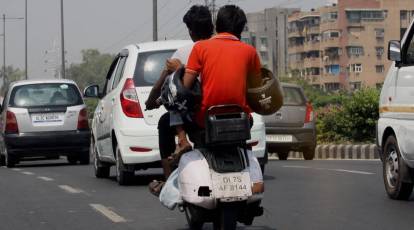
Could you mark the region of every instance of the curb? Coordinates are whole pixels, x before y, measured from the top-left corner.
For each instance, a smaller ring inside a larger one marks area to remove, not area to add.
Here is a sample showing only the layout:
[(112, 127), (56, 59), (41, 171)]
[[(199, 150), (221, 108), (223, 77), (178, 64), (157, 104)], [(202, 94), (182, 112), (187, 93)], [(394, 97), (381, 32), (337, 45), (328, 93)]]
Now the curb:
[[(339, 145), (318, 145), (315, 150), (315, 160), (330, 159), (336, 160), (340, 159), (344, 159), (349, 160), (349, 159), (360, 160), (374, 160), (379, 159), (379, 150), (375, 144), (355, 145), (347, 145), (341, 144)], [(303, 159), (303, 155), (302, 152), (295, 152), (291, 151), (289, 154), (289, 158)], [(278, 158), (276, 153), (269, 153), (269, 160), (277, 160)]]

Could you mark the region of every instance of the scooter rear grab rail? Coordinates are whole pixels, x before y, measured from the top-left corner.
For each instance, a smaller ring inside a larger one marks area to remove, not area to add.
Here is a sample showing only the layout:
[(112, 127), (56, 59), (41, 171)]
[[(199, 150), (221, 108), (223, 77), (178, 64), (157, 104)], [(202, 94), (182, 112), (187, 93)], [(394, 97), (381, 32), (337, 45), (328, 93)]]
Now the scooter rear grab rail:
[(247, 140), (251, 138), (250, 129), (250, 124), (249, 115), (243, 111), (241, 107), (237, 105), (221, 105), (215, 106), (209, 108), (206, 114), (205, 126), (206, 128), (205, 143), (207, 146), (228, 145), (233, 145), (238, 144), (244, 146)]

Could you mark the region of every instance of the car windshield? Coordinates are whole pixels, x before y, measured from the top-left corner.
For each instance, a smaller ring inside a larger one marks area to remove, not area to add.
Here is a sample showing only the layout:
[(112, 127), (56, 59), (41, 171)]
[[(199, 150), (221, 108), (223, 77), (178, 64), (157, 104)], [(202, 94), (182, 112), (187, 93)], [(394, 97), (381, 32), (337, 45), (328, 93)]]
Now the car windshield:
[(284, 105), (304, 105), (305, 103), (305, 99), (300, 89), (295, 87), (283, 87)]
[(165, 50), (161, 51), (145, 52), (139, 54), (135, 71), (134, 75), (134, 79), (135, 85), (140, 87), (147, 86), (152, 86), (158, 80), (163, 69), (165, 65), (166, 60), (172, 56), (175, 50)]
[(11, 107), (42, 107), (65, 106), (70, 106), (79, 105), (83, 103), (81, 96), (78, 89), (75, 85), (66, 83), (43, 83), (41, 84), (32, 84), (17, 86), (12, 91), (9, 103)]

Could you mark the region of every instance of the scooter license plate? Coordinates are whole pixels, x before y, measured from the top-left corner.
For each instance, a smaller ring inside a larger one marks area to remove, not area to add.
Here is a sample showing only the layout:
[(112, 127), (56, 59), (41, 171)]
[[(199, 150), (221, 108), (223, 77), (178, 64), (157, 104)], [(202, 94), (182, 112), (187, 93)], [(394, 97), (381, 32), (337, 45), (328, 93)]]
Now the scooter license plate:
[(212, 172), (213, 192), (215, 198), (220, 199), (235, 199), (244, 200), (252, 195), (251, 184), (250, 176), (248, 172), (234, 173), (220, 173)]

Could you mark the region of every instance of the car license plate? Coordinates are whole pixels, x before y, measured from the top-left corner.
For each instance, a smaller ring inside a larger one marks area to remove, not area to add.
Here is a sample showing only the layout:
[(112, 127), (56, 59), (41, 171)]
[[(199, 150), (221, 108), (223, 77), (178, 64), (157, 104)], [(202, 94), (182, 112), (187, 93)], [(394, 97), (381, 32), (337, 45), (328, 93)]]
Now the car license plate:
[(237, 198), (246, 199), (252, 195), (251, 184), (250, 176), (248, 172), (234, 173), (227, 173), (219, 174), (221, 173), (212, 172), (213, 192), (215, 198), (220, 199), (233, 198)]
[(266, 135), (266, 141), (269, 142), (276, 142), (280, 143), (287, 142), (293, 142), (293, 136), (291, 135)]
[(52, 124), (64, 122), (63, 121), (63, 114), (57, 113), (45, 113), (41, 114), (32, 114), (31, 119), (32, 117), (32, 123), (35, 124), (47, 124), (54, 123)]

